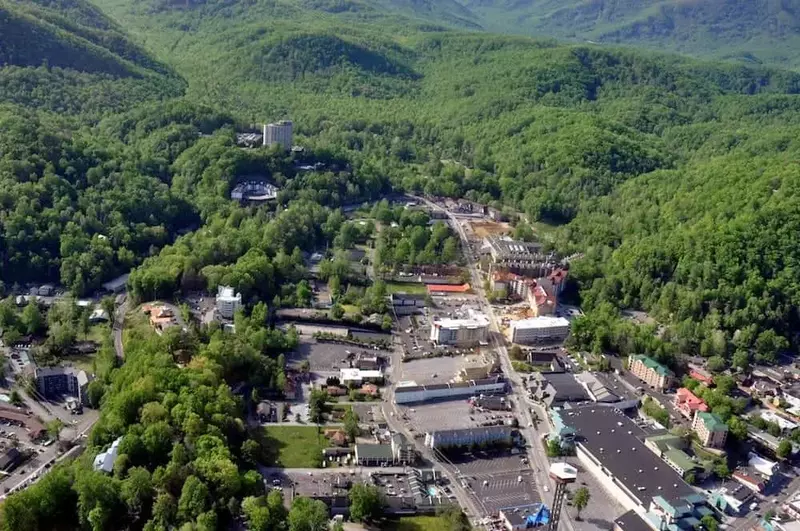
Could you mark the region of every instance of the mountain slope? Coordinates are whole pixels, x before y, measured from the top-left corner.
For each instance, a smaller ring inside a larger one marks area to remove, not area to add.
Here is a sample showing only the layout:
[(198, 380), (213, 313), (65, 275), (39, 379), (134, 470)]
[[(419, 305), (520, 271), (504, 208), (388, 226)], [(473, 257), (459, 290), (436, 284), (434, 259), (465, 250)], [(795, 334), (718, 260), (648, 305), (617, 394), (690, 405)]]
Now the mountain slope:
[(43, 0), (14, 2), (0, 1), (0, 89), (0, 100), (60, 112), (103, 112), (122, 108), (129, 103), (180, 94), (183, 84), (171, 71), (129, 40), (123, 31), (94, 6), (82, 0)]
[[(489, 31), (618, 44), (627, 44), (674, 51), (709, 58), (722, 58), (748, 62), (800, 66), (800, 0), (564, 0), (462, 0), (462, 7), (451, 8), (449, 2), (440, 4), (439, 12), (457, 13)], [(420, 16), (436, 15), (437, 10), (417, 10)]]

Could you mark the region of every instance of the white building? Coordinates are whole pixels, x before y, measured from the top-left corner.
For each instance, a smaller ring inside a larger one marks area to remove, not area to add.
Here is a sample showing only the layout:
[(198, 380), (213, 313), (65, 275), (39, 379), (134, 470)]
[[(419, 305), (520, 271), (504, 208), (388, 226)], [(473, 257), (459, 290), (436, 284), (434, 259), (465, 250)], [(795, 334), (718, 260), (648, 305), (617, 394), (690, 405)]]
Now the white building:
[(292, 146), (293, 124), (290, 120), (283, 120), (276, 123), (265, 124), (263, 130), (263, 146), (271, 146), (276, 144), (281, 145), (284, 150), (290, 150)]
[(489, 321), (486, 316), (477, 312), (471, 311), (468, 319), (443, 319), (432, 322), (430, 340), (438, 344), (446, 345), (471, 346), (480, 343), (486, 343), (488, 334)]
[(242, 308), (242, 298), (240, 293), (235, 293), (233, 288), (228, 286), (219, 286), (216, 298), (216, 308), (220, 315), (225, 318), (232, 318), (238, 309)]
[(102, 471), (109, 474), (113, 472), (113, 466), (118, 454), (118, 448), (123, 437), (118, 437), (106, 451), (101, 453), (96, 456), (93, 463), (93, 467), (95, 471)]
[(778, 425), (782, 431), (790, 432), (798, 427), (798, 425), (790, 420), (786, 419), (773, 411), (769, 410), (762, 410), (760, 415), (765, 421), (774, 423)]
[(506, 382), (498, 377), (464, 382), (457, 382), (417, 385), (412, 382), (401, 382), (395, 390), (395, 402), (399, 404), (418, 403), (434, 400), (448, 400), (478, 396), (482, 394), (491, 395), (504, 394), (506, 390)]
[(360, 385), (363, 383), (382, 383), (384, 376), (381, 370), (363, 370), (356, 368), (344, 368), (340, 370), (340, 382), (344, 385), (354, 384), (355, 385)]
[(555, 317), (543, 316), (541, 317), (512, 321), (508, 332), (509, 338), (512, 343), (526, 344), (542, 342), (559, 341), (563, 341), (568, 337), (570, 329), (570, 324), (568, 320), (562, 317)]

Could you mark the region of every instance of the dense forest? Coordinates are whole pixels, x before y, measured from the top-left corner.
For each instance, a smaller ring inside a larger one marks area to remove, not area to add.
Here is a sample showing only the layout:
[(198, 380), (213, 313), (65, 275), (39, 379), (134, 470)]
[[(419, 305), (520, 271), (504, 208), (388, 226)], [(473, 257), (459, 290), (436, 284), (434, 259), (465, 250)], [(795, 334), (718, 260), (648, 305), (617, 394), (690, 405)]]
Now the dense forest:
[[(797, 344), (800, 254), (795, 243), (800, 223), (800, 75), (787, 71), (692, 61), (671, 56), (458, 31), (352, 1), (98, 1), (118, 23), (82, 0), (0, 2), (0, 207), (0, 290), (5, 294), (27, 283), (59, 282), (76, 295), (94, 292), (104, 281), (133, 269), (128, 285), (134, 299), (169, 297), (177, 292), (231, 285), (242, 293), (251, 311), (237, 317), (235, 337), (214, 328), (127, 339), (125, 363), (119, 367), (108, 345), (91, 394), (102, 413), (84, 455), (3, 504), (1, 525), (10, 530), (87, 528), (210, 529), (243, 517), (254, 530), (305, 522), (282, 511), (274, 494), (265, 498), (255, 466), (269, 461), (263, 442), (245, 426), (247, 399), (230, 391), (237, 383), (278, 393), (286, 377), (282, 355), (294, 347), (297, 337), (272, 328), (272, 312), (282, 306), (307, 305), (309, 297), (304, 255), (329, 249), (322, 275), (340, 304), (357, 304), (363, 314), (381, 313), (385, 307), (383, 283), (366, 288), (343, 254), (383, 223), (376, 251), (380, 267), (448, 262), (457, 254), (457, 241), (446, 227), (380, 202), (370, 214), (376, 221), (364, 229), (346, 220), (341, 207), (376, 201), (398, 191), (467, 198), (521, 213), (528, 220), (517, 230), (568, 255), (578, 253), (570, 277), (586, 316), (576, 322), (572, 337), (577, 347), (604, 352), (645, 352), (673, 364), (680, 353), (713, 357), (715, 368), (769, 361)], [(291, 117), (303, 154), (236, 147), (235, 132), (244, 125)], [(276, 201), (263, 207), (241, 205), (228, 197), (238, 180), (260, 174), (281, 188)], [(124, 434), (123, 458), (112, 476), (89, 473), (90, 457)], [(654, 324), (638, 325), (623, 317), (631, 309), (647, 311)], [(298, 171), (307, 162), (326, 162), (321, 171)], [(39, 47), (26, 47), (33, 31), (44, 36)], [(123, 25), (143, 42), (134, 44)], [(298, 511), (314, 514), (304, 501)]]

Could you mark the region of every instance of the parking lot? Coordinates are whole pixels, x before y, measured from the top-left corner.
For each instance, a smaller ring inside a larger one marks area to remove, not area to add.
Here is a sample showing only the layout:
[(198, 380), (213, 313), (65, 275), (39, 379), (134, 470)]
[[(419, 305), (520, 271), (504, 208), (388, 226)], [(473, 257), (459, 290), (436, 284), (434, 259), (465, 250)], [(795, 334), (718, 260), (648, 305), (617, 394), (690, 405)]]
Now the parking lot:
[(312, 338), (306, 337), (302, 337), (296, 349), (286, 356), (288, 365), (297, 365), (304, 360), (308, 360), (311, 372), (320, 373), (325, 376), (338, 375), (340, 369), (349, 367), (348, 358), (351, 354), (363, 349), (354, 346), (331, 343), (327, 343), (319, 342)]
[(470, 491), (481, 506), (485, 507), (486, 514), (494, 514), (503, 508), (531, 504), (541, 501), (535, 483), (534, 475), (530, 469), (523, 470), (476, 474), (469, 478)]
[(475, 427), (512, 419), (514, 414), (507, 412), (496, 412), (492, 411), (483, 413), (477, 411), (472, 408), (465, 398), (460, 400), (448, 401), (416, 405), (412, 407), (397, 406), (408, 426), (423, 433), (434, 430), (459, 429)]
[(463, 365), (463, 361), (461, 357), (446, 356), (432, 358), (416, 359), (402, 363), (402, 380), (415, 380), (418, 384), (431, 383), (444, 383), (449, 381), (455, 376), (459, 369)]

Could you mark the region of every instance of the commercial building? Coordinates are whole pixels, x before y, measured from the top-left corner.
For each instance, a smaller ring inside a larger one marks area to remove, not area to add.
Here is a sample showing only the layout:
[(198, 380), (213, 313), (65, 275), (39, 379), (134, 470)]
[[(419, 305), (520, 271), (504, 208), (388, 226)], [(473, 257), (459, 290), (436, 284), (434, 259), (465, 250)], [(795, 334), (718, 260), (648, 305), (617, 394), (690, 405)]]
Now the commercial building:
[(566, 403), (578, 403), (590, 401), (590, 396), (582, 384), (570, 373), (534, 373), (530, 382), (530, 389), (535, 398), (549, 408), (562, 406)]
[(692, 419), (695, 412), (699, 411), (703, 412), (707, 412), (709, 409), (706, 403), (700, 398), (695, 395), (688, 388), (679, 388), (676, 393), (674, 404), (677, 409), (687, 418)]
[(656, 390), (663, 391), (670, 388), (673, 384), (675, 379), (674, 373), (663, 365), (648, 357), (641, 355), (631, 355), (629, 358), (629, 369), (632, 374)]
[(787, 419), (782, 416), (774, 411), (770, 410), (762, 410), (760, 414), (761, 418), (768, 422), (776, 424), (780, 427), (781, 431), (788, 433), (792, 431), (798, 427), (798, 424)]
[(472, 346), (482, 343), (486, 343), (488, 335), (489, 321), (485, 315), (472, 311), (468, 319), (441, 319), (432, 323), (431, 328), (430, 340), (441, 345)]
[(355, 444), (355, 456), (357, 464), (365, 466), (405, 465), (412, 464), (416, 459), (414, 450), (403, 435), (396, 433), (391, 436), (390, 444)]
[(359, 386), (365, 383), (382, 383), (384, 379), (384, 373), (380, 370), (363, 370), (356, 368), (344, 368), (340, 370), (340, 380), (343, 385), (354, 385)]
[(216, 299), (216, 307), (219, 314), (223, 317), (228, 319), (232, 319), (237, 311), (242, 307), (242, 300), (241, 293), (235, 293), (233, 288), (229, 286), (218, 286), (218, 289)]
[[(681, 476), (646, 447), (643, 441), (647, 435), (645, 431), (616, 408), (591, 405), (550, 412), (555, 426), (560, 426), (560, 432), (565, 432), (572, 440), (577, 456), (587, 471), (591, 472), (616, 499), (628, 510), (635, 510), (644, 516), (656, 496), (667, 500), (678, 500), (694, 494), (694, 489), (685, 482)], [(566, 439), (562, 444), (570, 444)]]
[(550, 511), (542, 502), (523, 506), (501, 508), (499, 511), (499, 517), (507, 531), (515, 531), (541, 527), (550, 523)]
[(612, 531), (654, 531), (637, 512), (633, 510), (630, 510), (615, 520), (612, 527)]
[(711, 448), (720, 448), (724, 447), (728, 433), (728, 427), (717, 415), (707, 412), (697, 411), (692, 422), (692, 428), (698, 436), (701, 443), (705, 446)]
[(281, 120), (280, 122), (265, 124), (263, 128), (263, 145), (266, 146), (280, 145), (286, 151), (290, 150), (292, 146), (293, 128), (293, 123), (288, 120)]
[(781, 507), (781, 508), (786, 514), (795, 519), (800, 519), (800, 489), (791, 494), (786, 500)]
[(510, 426), (490, 426), (484, 427), (432, 431), (425, 434), (425, 446), (434, 449), (439, 449), (455, 447), (467, 447), (475, 445), (508, 444), (512, 443), (517, 430)]
[(66, 396), (72, 396), (78, 399), (83, 405), (87, 405), (86, 389), (90, 381), (89, 377), (85, 371), (76, 369), (71, 367), (45, 367), (36, 369), (34, 375), (38, 391), (44, 396), (49, 399), (60, 399)]
[(440, 399), (444, 400), (475, 396), (482, 394), (504, 394), (506, 390), (506, 382), (499, 377), (461, 382), (454, 382), (438, 384), (422, 385), (411, 384), (411, 385), (397, 387), (394, 392), (395, 402), (399, 404), (417, 403)]
[(712, 506), (730, 516), (739, 517), (747, 513), (751, 504), (754, 503), (755, 493), (750, 489), (734, 481), (727, 480), (709, 495), (709, 500)]
[(29, 437), (32, 440), (36, 440), (42, 437), (46, 433), (46, 429), (42, 422), (30, 412), (26, 412), (8, 405), (0, 404), (0, 420), (16, 426), (25, 427)]
[(425, 295), (413, 294), (394, 293), (390, 295), (390, 301), (395, 315), (408, 315), (421, 312), (425, 306)]
[(272, 184), (258, 179), (251, 179), (237, 183), (231, 191), (231, 199), (241, 201), (261, 202), (276, 199), (278, 192), (278, 188)]
[(645, 438), (645, 446), (666, 462), (669, 466), (684, 478), (691, 472), (694, 473), (698, 471), (702, 468), (700, 464), (693, 460), (685, 451), (689, 447), (687, 442), (684, 438), (668, 433), (656, 435)]
[(609, 404), (618, 403), (622, 400), (619, 396), (609, 390), (607, 386), (601, 382), (595, 375), (590, 372), (575, 373), (575, 378), (586, 390), (591, 400), (595, 402)]
[(508, 331), (509, 340), (513, 343), (526, 344), (532, 344), (546, 342), (554, 342), (563, 341), (569, 336), (570, 324), (568, 320), (562, 317), (537, 317), (535, 318), (511, 321)]
[(0, 471), (6, 472), (10, 472), (25, 460), (21, 452), (17, 448), (11, 447), (0, 455)]

